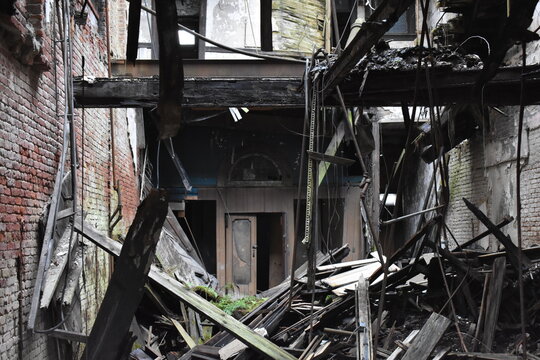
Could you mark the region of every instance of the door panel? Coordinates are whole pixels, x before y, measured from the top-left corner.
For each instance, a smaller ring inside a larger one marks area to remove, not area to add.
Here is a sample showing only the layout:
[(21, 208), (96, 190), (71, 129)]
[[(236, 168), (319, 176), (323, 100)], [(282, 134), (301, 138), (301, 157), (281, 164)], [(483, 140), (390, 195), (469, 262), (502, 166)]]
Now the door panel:
[(257, 269), (256, 264), (257, 255), (256, 236), (256, 216), (231, 215), (228, 220), (227, 243), (228, 256), (227, 257), (228, 261), (227, 265), (229, 277), (228, 282), (231, 282), (238, 286), (240, 293), (244, 295), (254, 295), (256, 292), (256, 273)]

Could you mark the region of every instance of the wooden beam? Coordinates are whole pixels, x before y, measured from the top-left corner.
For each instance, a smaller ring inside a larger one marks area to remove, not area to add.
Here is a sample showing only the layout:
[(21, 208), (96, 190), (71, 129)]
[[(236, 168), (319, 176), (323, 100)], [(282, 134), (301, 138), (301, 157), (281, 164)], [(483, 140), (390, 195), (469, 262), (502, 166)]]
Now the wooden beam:
[(260, 34), (261, 42), (260, 46), (262, 51), (273, 51), (272, 32), (272, 0), (261, 0), (260, 3)]
[(447, 318), (434, 312), (431, 315), (418, 334), (405, 354), (402, 360), (426, 360), (430, 355), (450, 324), (451, 321)]
[[(240, 322), (213, 305), (195, 293), (185, 288), (186, 287), (158, 268), (152, 265), (149, 274), (149, 278), (188, 305), (196, 311), (213, 322), (218, 325), (253, 349), (266, 356), (273, 359), (296, 360), (296, 358), (279, 347), (267, 339), (259, 335)], [(75, 230), (80, 233), (84, 233), (83, 236), (97, 245), (112, 255), (119, 256), (122, 246), (120, 243), (111, 239), (95, 230), (94, 228), (86, 224), (82, 224), (81, 219), (75, 220)]]
[[(345, 135), (345, 125), (346, 127), (345, 121), (353, 121), (349, 117), (341, 121), (338, 126), (324, 154), (330, 156), (332, 156), (336, 154), (339, 147)], [(318, 176), (317, 183), (319, 187), (322, 183), (330, 166), (330, 163), (325, 162), (321, 162), (318, 166)]]
[[(402, 344), (409, 346), (419, 332), (419, 330), (414, 330), (403, 340)], [(387, 359), (388, 360), (396, 360), (398, 359), (400, 354), (405, 350), (398, 346), (391, 354)]]
[[(178, 100), (183, 107), (190, 108), (225, 109), (230, 107), (287, 108), (303, 108), (305, 104), (301, 76), (279, 77), (275, 76), (211, 77), (185, 77), (184, 86), (184, 98)], [(129, 78), (97, 78), (90, 83), (77, 78), (74, 82), (74, 92), (77, 106), (109, 108), (136, 107), (153, 107), (157, 104), (159, 95), (159, 79), (155, 77), (145, 77)], [(402, 102), (412, 103), (415, 92), (416, 71), (389, 71), (371, 70), (365, 84), (361, 100), (358, 96), (358, 88), (362, 81), (363, 74), (352, 74), (340, 85), (346, 106), (401, 106)], [(482, 70), (453, 71), (441, 68), (432, 68), (430, 72), (433, 91), (437, 93), (434, 105), (445, 105), (457, 103), (469, 103), (473, 101), (470, 95), (476, 80)], [(483, 98), (486, 105), (519, 105), (521, 67), (500, 68), (496, 76), (485, 85)], [(524, 104), (540, 104), (540, 65), (526, 67), (525, 85)], [(416, 94), (416, 105), (421, 106), (430, 106), (429, 94), (425, 77), (420, 77)], [(337, 99), (330, 97), (324, 101), (329, 107), (338, 105)]]
[(43, 292), (40, 304), (40, 308), (48, 308), (55, 293), (57, 286), (61, 283), (65, 268), (68, 263), (68, 259), (74, 260), (67, 254), (72, 254), (76, 243), (77, 243), (77, 236), (73, 235), (71, 231), (71, 226), (68, 226), (59, 240), (57, 247), (54, 249), (49, 268), (47, 269), (43, 283)]
[[(474, 205), (466, 199), (464, 197), (463, 200), (469, 209), (486, 227), (504, 246), (506, 248), (508, 257), (513, 266), (517, 269), (519, 269), (519, 253), (522, 249), (518, 249), (516, 245), (512, 241), (509, 236), (504, 234), (496, 225), (492, 223), (486, 215)], [(521, 257), (522, 265), (527, 269), (531, 264), (530, 259), (522, 252)]]
[(82, 357), (89, 360), (111, 360), (123, 358), (123, 349), (134, 314), (142, 298), (144, 285), (147, 279), (147, 275), (154, 257), (155, 248), (164, 222), (167, 214), (168, 204), (165, 191), (161, 190), (152, 190), (139, 207), (125, 240), (104, 298), (89, 336), (85, 352)]
[[(28, 329), (33, 331), (35, 326), (38, 310), (39, 309), (42, 286), (47, 264), (47, 259), (49, 252), (53, 249), (49, 249), (54, 236), (53, 231), (55, 227), (57, 212), (61, 195), (63, 179), (63, 165), (60, 165), (56, 175), (54, 187), (48, 212), (46, 226), (37, 271), (33, 292), (30, 310), (28, 316)], [(65, 160), (66, 149), (63, 149), (60, 164)]]
[(155, 2), (156, 12), (156, 16), (159, 44), (159, 71), (160, 75), (159, 88), (159, 98), (157, 112), (157, 124), (160, 138), (164, 139), (172, 137), (176, 135), (180, 127), (181, 114), (181, 103), (183, 95), (184, 83), (184, 79), (183, 66), (178, 35), (178, 21), (176, 4), (176, 0), (160, 0)]
[(336, 156), (328, 155), (327, 154), (310, 151), (308, 149), (307, 153), (311, 159), (319, 161), (337, 165), (348, 166), (353, 165), (356, 161), (351, 159)]
[[(304, 96), (300, 90), (302, 78), (186, 78), (184, 85), (184, 95), (181, 101), (182, 106), (190, 108), (225, 109), (229, 107), (250, 107), (299, 108), (304, 107)], [(101, 78), (89, 84), (76, 79), (74, 86), (76, 95), (77, 106), (111, 108), (140, 107), (153, 107), (158, 103), (159, 87), (159, 78)]]
[(483, 328), (483, 337), (481, 349), (483, 351), (491, 351), (492, 349), (496, 326), (499, 315), (500, 306), (502, 298), (502, 291), (505, 275), (506, 259), (503, 257), (495, 259), (493, 266), (493, 271), (489, 287), (489, 291), (487, 297), (487, 302), (485, 320)]
[[(492, 233), (490, 230), (486, 230), (480, 234), (460, 245), (452, 250), (454, 252), (467, 247), (478, 241), (491, 234)], [(498, 224), (496, 225), (499, 229), (505, 226), (514, 220), (515, 219), (511, 216), (505, 216), (503, 220)]]
[(141, 10), (141, 0), (130, 0), (129, 2), (128, 25), (127, 34), (126, 57), (127, 61), (134, 64), (137, 58), (139, 41), (140, 20)]
[(408, 7), (416, 2), (413, 0), (384, 0), (376, 9), (366, 22), (362, 24), (362, 26), (356, 35), (335, 62), (329, 69), (325, 76), (326, 82), (325, 91), (329, 92), (345, 78), (362, 57), (366, 55), (370, 50), (380, 39), (398, 20)]
[(357, 285), (356, 292), (357, 326), (358, 330), (356, 334), (357, 344), (357, 359), (362, 360), (370, 360), (376, 358), (373, 353), (372, 342), (371, 319), (369, 296), (369, 281), (367, 280), (361, 275)]

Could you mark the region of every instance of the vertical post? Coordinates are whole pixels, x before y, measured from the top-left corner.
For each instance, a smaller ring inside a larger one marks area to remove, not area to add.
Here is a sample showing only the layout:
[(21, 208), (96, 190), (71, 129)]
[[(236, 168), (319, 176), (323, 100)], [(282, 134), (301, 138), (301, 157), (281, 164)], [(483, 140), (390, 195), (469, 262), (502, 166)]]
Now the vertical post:
[(356, 326), (358, 330), (356, 334), (357, 338), (357, 359), (362, 360), (371, 360), (375, 358), (373, 354), (372, 345), (371, 320), (370, 311), (369, 294), (368, 287), (369, 289), (368, 281), (361, 275), (356, 288), (356, 306), (357, 322)]
[(272, 36), (272, 0), (261, 0), (260, 4), (261, 8), (260, 7), (260, 12), (261, 20), (260, 18), (261, 28), (261, 51), (273, 51)]
[(372, 135), (373, 133), (375, 147), (371, 155), (372, 161), (372, 220), (375, 226), (375, 228), (378, 232), (379, 227), (380, 207), (381, 206), (379, 197), (380, 191), (380, 153), (381, 149), (380, 138), (380, 124), (377, 118), (375, 117), (372, 123)]
[(325, 32), (324, 36), (325, 42), (325, 49), (327, 53), (331, 53), (331, 37), (332, 29), (331, 20), (331, 16), (332, 0), (326, 0), (325, 7), (325, 22), (324, 20), (325, 28), (324, 26)]
[(178, 37), (178, 21), (176, 4), (176, 0), (160, 0), (155, 2), (156, 10), (156, 19), (158, 32), (159, 46), (159, 93), (157, 126), (159, 131), (160, 138), (164, 139), (175, 136), (180, 127), (181, 119), (181, 102), (183, 97), (184, 77), (183, 66)]

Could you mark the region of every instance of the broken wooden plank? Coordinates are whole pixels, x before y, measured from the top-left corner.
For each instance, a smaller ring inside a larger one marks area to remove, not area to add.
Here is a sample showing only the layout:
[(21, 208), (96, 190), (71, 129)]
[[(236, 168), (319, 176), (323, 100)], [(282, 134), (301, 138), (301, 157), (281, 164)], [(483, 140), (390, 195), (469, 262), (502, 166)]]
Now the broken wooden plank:
[(139, 206), (135, 217), (124, 242), (103, 301), (100, 307), (89, 337), (83, 358), (91, 360), (117, 359), (122, 357), (123, 346), (125, 342), (132, 319), (143, 295), (143, 290), (154, 255), (155, 248), (167, 213), (168, 204), (165, 191), (161, 190), (152, 190), (147, 197)]
[(480, 343), (480, 334), (482, 333), (483, 327), (485, 320), (486, 309), (487, 295), (489, 291), (489, 286), (491, 279), (492, 274), (488, 272), (485, 276), (482, 295), (479, 312), (477, 319), (475, 333), (472, 343), (472, 351), (474, 352)]
[[(382, 267), (379, 259), (375, 262), (344, 272), (338, 274), (321, 280), (322, 283), (327, 285), (333, 288), (339, 287), (357, 282), (360, 276), (363, 276), (364, 278), (368, 278), (379, 269)], [(383, 256), (384, 261), (386, 262), (386, 257)]]
[[(228, 359), (234, 356), (242, 351), (248, 347), (243, 343), (237, 339), (236, 339), (226, 345), (219, 350), (220, 359), (224, 360)], [(254, 329), (254, 332), (262, 336), (267, 336), (267, 331), (263, 328)]]
[(381, 261), (375, 257), (371, 258), (356, 260), (351, 261), (319, 266), (316, 267), (317, 271), (321, 272), (331, 270), (335, 270), (350, 267), (357, 267), (377, 262)]
[[(352, 291), (356, 288), (356, 283), (351, 283), (336, 288), (331, 291), (336, 295), (341, 296), (345, 295), (348, 291)], [(400, 269), (399, 267), (394, 264), (391, 264), (388, 268), (388, 273), (389, 275), (399, 271)], [(383, 278), (383, 275), (378, 275), (380, 276), (376, 278), (370, 283), (373, 284), (377, 284), (381, 282)], [(372, 273), (371, 271), (367, 271), (361, 274), (368, 279)], [(380, 265), (378, 268), (380, 269)]]
[(406, 352), (402, 360), (425, 360), (428, 358), (440, 339), (443, 335), (450, 324), (451, 321), (447, 318), (436, 313), (432, 313), (431, 315), (411, 344), (411, 345)]
[[(413, 330), (403, 341), (402, 343), (406, 345), (410, 345), (420, 330)], [(388, 360), (394, 360), (398, 359), (399, 355), (404, 351), (402, 348), (398, 346), (391, 354), (387, 359)]]
[(513, 243), (509, 236), (504, 234), (496, 225), (491, 222), (485, 214), (474, 205), (466, 199), (464, 197), (463, 200), (469, 209), (492, 233), (504, 246), (506, 248), (508, 257), (513, 266), (517, 269), (519, 269), (520, 258), (519, 252), (521, 252), (521, 263), (524, 268), (528, 268), (531, 263), (530, 259)]
[(62, 150), (59, 168), (56, 175), (53, 192), (51, 196), (51, 201), (48, 212), (45, 233), (43, 238), (43, 242), (40, 254), (38, 267), (35, 280), (30, 310), (28, 316), (28, 323), (27, 328), (32, 331), (34, 330), (38, 310), (40, 306), (40, 299), (43, 282), (47, 264), (47, 258), (50, 251), (49, 247), (51, 242), (53, 241), (53, 231), (55, 226), (57, 213), (61, 195), (62, 186), (63, 178), (62, 180), (65, 157), (67, 150), (67, 146)]
[[(66, 270), (65, 274), (62, 281), (57, 288), (54, 295), (55, 299), (63, 305), (67, 305), (68, 306), (72, 305), (73, 300), (77, 301), (76, 293), (79, 289), (79, 282), (81, 274), (83, 270), (83, 252), (82, 246), (78, 246), (72, 257), (71, 262), (69, 266), (69, 270)], [(65, 282), (65, 289), (63, 283), (63, 282)]]
[(347, 166), (349, 166), (355, 163), (355, 160), (350, 159), (321, 153), (314, 152), (308, 150), (307, 152), (310, 158), (319, 161), (326, 162), (332, 164)]
[[(192, 190), (191, 182), (188, 174), (178, 156), (173, 146), (172, 139), (168, 139), (170, 140), (164, 141), (165, 146), (170, 156), (172, 161), (180, 176), (183, 184), (185, 188), (188, 192)], [(178, 121), (178, 119), (175, 120)]]
[[(452, 250), (453, 252), (463, 248), (465, 248), (480, 240), (489, 235), (492, 233), (490, 230), (486, 230), (480, 234), (460, 245)], [(495, 226), (500, 229), (505, 226), (514, 220), (515, 219), (511, 216), (505, 216), (503, 220), (498, 224)]]
[(516, 355), (501, 353), (490, 353), (472, 352), (464, 353), (450, 352), (447, 356), (453, 359), (457, 358), (458, 359), (463, 359), (486, 360), (519, 360), (523, 357)]
[[(265, 355), (273, 359), (284, 359), (295, 360), (296, 358), (268, 340), (254, 332), (245, 325), (227, 314), (190, 290), (173, 278), (155, 266), (151, 266), (149, 274), (149, 278), (154, 281), (169, 292), (177, 297), (206, 318), (219, 325), (228, 332), (260, 353)], [(84, 237), (91, 241), (112, 255), (118, 256), (122, 247), (121, 244), (99, 233), (90, 226), (86, 224), (81, 224), (80, 219), (74, 223), (77, 232), (81, 232), (84, 227)]]
[(450, 347), (447, 347), (441, 350), (434, 356), (432, 360), (443, 360), (447, 356), (451, 349)]
[(485, 320), (483, 328), (482, 351), (491, 351), (493, 343), (502, 297), (502, 290), (504, 282), (506, 259), (503, 257), (495, 259), (493, 266), (493, 271), (489, 287), (487, 298)]
[(192, 339), (184, 328), (178, 321), (173, 318), (169, 318), (175, 327), (190, 349), (193, 349), (196, 345), (195, 341)]
[(77, 236), (71, 230), (71, 226), (67, 227), (64, 232), (61, 238), (60, 238), (51, 258), (51, 263), (45, 274), (45, 277), (43, 285), (43, 293), (41, 298), (40, 307), (43, 308), (48, 308), (54, 296), (56, 288), (61, 281), (61, 279), (69, 259), (73, 260), (73, 250), (77, 241)]
[(356, 322), (357, 330), (356, 334), (357, 348), (357, 358), (360, 360), (370, 360), (374, 358), (372, 343), (371, 322), (371, 317), (369, 297), (369, 282), (361, 275), (358, 282), (356, 290), (356, 316), (357, 324)]

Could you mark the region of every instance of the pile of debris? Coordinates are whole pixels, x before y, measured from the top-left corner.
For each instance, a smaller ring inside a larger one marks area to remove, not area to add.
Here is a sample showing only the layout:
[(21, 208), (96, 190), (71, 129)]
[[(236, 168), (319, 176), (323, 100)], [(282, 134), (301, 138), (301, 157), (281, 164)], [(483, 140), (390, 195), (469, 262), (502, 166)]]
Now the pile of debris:
[(353, 72), (362, 72), (366, 70), (417, 70), (419, 59), (426, 59), (428, 64), (433, 67), (444, 68), (459, 71), (469, 69), (478, 69), (482, 68), (483, 64), (479, 56), (472, 54), (466, 54), (458, 48), (454, 47), (424, 48), (420, 46), (394, 49), (384, 48), (379, 49), (375, 48), (361, 60), (353, 70)]
[[(430, 239), (442, 222), (440, 216), (434, 216), (395, 253), (382, 259), (376, 252), (366, 259), (342, 262), (349, 252), (348, 246), (344, 246), (327, 254), (318, 253), (313, 263), (316, 268), (308, 269), (307, 263), (297, 269), (292, 288), (289, 279), (259, 295), (266, 300), (239, 320), (214, 306), (216, 293), (199, 286), (198, 293), (187, 288), (182, 279), (153, 265), (150, 269), (144, 295), (131, 326), (134, 336), (122, 347), (129, 350), (131, 359), (249, 359), (255, 358), (294, 359), (444, 359), (465, 358), (488, 359), (518, 359), (525, 345), (530, 359), (540, 355), (537, 345), (540, 333), (535, 330), (540, 309), (538, 298), (540, 263), (540, 247), (520, 251), (500, 229), (511, 222), (510, 217), (495, 225), (476, 207), (465, 200), (468, 207), (486, 227), (486, 231), (452, 250), (435, 243)], [(112, 254), (122, 257), (120, 244), (84, 226), (84, 236)], [(481, 239), (491, 234), (504, 245), (504, 251), (489, 253), (481, 249), (467, 249)], [(519, 267), (522, 274), (527, 335), (523, 338), (520, 324)], [(124, 246), (128, 246), (129, 233)]]

